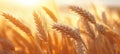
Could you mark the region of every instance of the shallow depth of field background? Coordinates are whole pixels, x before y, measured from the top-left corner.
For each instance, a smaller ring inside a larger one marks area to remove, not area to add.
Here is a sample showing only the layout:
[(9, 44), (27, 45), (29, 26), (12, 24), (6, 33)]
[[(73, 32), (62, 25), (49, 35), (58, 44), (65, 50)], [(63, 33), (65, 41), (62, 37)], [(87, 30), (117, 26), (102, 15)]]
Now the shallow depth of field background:
[[(0, 54), (105, 54), (119, 54), (120, 52), (120, 21), (119, 23), (120, 17), (120, 0), (0, 0)], [(93, 16), (93, 18), (89, 19), (88, 18)], [(96, 22), (95, 23), (91, 22), (92, 20)], [(71, 8), (71, 6), (74, 7), (74, 8)], [(76, 9), (73, 9), (75, 8), (76, 6)], [(81, 8), (83, 9), (78, 9)]]

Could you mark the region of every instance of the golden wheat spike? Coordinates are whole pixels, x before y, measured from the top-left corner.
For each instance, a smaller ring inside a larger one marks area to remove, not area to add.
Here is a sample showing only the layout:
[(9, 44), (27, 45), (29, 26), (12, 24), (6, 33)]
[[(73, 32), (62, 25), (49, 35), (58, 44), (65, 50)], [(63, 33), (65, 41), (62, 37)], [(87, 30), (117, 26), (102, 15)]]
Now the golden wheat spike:
[(32, 35), (31, 32), (31, 31), (28, 27), (24, 25), (25, 24), (21, 22), (14, 17), (6, 13), (3, 13), (2, 16), (3, 16), (11, 22), (22, 30), (26, 33), (30, 35)]
[(105, 32), (105, 27), (103, 25), (99, 24), (95, 25), (97, 26), (98, 30), (99, 33), (104, 34)]
[(42, 7), (45, 11), (50, 17), (53, 21), (57, 22), (57, 18), (53, 12), (48, 8), (46, 7)]
[[(47, 37), (46, 32), (44, 28), (44, 25), (42, 24), (44, 24), (42, 20), (41, 18), (40, 20), (40, 18), (36, 12), (33, 13), (34, 18), (37, 28), (37, 29), (39, 33), (36, 33), (44, 40), (47, 40)], [(40, 35), (41, 35), (42, 36), (40, 36)]]
[[(68, 26), (61, 24), (54, 24), (53, 27), (53, 29), (55, 29), (59, 31), (64, 34), (69, 35), (66, 37), (71, 38), (72, 38), (76, 40), (78, 44), (78, 45), (82, 43), (84, 46), (86, 50), (88, 50), (85, 44), (80, 35), (79, 29), (74, 28), (76, 29), (74, 29)], [(81, 49), (81, 46), (80, 47)]]
[(86, 32), (86, 34), (88, 34), (90, 38), (95, 39), (95, 35), (96, 37), (94, 30), (88, 21), (87, 23), (85, 18), (80, 18), (82, 19), (79, 18), (80, 21), (78, 21), (78, 26), (80, 22), (81, 23), (82, 23), (84, 28)]
[(74, 30), (74, 29), (68, 26), (61, 24), (54, 24), (53, 27), (53, 29), (55, 29), (59, 31), (64, 34), (69, 35), (71, 36), (67, 36), (74, 39), (79, 39), (80, 34), (79, 36), (79, 30), (78, 29)]
[[(110, 47), (108, 48), (112, 51), (108, 51), (112, 54), (116, 53), (112, 50), (119, 51), (117, 53), (119, 54), (120, 50), (120, 35), (119, 35), (111, 30), (106, 29), (105, 33), (104, 34), (106, 38), (110, 41), (111, 45), (109, 45)], [(116, 46), (117, 47), (114, 46), (115, 44)]]
[(96, 24), (96, 22), (93, 15), (85, 10), (79, 7), (75, 6), (70, 6), (69, 8), (71, 9), (80, 15), (84, 17), (84, 18), (92, 23)]

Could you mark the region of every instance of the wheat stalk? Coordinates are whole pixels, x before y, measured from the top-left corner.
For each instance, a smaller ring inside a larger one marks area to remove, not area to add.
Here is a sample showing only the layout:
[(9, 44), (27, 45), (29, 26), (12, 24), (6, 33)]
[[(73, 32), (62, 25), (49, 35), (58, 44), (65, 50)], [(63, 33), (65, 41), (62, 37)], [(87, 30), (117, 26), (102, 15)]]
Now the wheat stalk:
[(95, 39), (95, 35), (96, 37), (94, 30), (93, 30), (91, 25), (87, 22), (86, 21), (83, 17), (81, 20), (82, 24), (83, 23), (86, 30), (86, 31), (91, 38), (94, 39)]
[(104, 34), (105, 32), (105, 27), (103, 25), (99, 24), (95, 25), (97, 26), (97, 30), (98, 30), (100, 34)]
[[(84, 52), (83, 47), (82, 46), (84, 46), (87, 51), (87, 48), (83, 40), (81, 39), (80, 33), (79, 33), (79, 29), (74, 29), (70, 27), (62, 24), (55, 24), (53, 25), (53, 29), (55, 29), (66, 35), (69, 35), (66, 37), (75, 39), (77, 41), (77, 50), (78, 50), (77, 52), (78, 52), (78, 54), (79, 54), (80, 52), (82, 53), (82, 52)], [(81, 50), (80, 49), (81, 49)], [(80, 51), (79, 50), (80, 50)]]
[(36, 12), (33, 13), (33, 14), (36, 26), (37, 26), (37, 28), (38, 34), (37, 32), (38, 36), (39, 36), (45, 41), (47, 41), (47, 34), (46, 33), (44, 24), (42, 20)]
[(79, 30), (78, 29), (74, 29), (65, 25), (61, 24), (54, 24), (52, 28), (57, 30), (64, 34), (69, 35), (71, 36), (67, 36), (74, 39), (79, 39), (80, 34), (79, 36)]
[(42, 7), (45, 11), (50, 17), (53, 21), (57, 22), (57, 18), (53, 12), (48, 8), (46, 7)]
[(2, 16), (3, 16), (15, 25), (25, 32), (30, 35), (32, 35), (31, 32), (31, 30), (25, 25), (14, 17), (6, 13), (3, 13)]
[(70, 6), (69, 8), (71, 9), (77, 13), (82, 16), (87, 20), (94, 24), (96, 24), (96, 22), (93, 15), (85, 10), (79, 7), (75, 6)]

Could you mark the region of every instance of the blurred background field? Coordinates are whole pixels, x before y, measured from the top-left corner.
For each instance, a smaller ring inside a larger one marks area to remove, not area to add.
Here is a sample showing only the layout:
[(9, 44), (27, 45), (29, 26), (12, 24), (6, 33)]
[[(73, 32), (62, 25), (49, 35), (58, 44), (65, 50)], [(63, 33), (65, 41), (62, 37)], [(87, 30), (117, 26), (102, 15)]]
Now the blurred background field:
[(0, 54), (120, 54), (120, 9), (120, 5), (119, 0), (0, 0)]

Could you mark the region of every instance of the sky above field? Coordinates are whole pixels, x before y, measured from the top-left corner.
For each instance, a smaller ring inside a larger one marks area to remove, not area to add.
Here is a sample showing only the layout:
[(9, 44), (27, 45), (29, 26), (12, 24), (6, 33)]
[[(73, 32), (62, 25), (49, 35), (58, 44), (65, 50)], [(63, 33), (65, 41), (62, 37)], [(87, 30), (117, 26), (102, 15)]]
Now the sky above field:
[(117, 6), (116, 5), (120, 6), (120, 0), (65, 0), (67, 1), (63, 0), (56, 0), (59, 2), (57, 3), (64, 4), (62, 3), (71, 4), (81, 4), (79, 5), (86, 4), (90, 4), (92, 2), (99, 5), (102, 4), (113, 6)]
[[(31, 10), (33, 10), (35, 6), (36, 7), (37, 6), (36, 3), (38, 3), (38, 5), (44, 2), (43, 1), (45, 1), (45, 0), (0, 0), (0, 12), (2, 10), (3, 11), (5, 10), (10, 12), (10, 11), (13, 11), (14, 12), (14, 11), (20, 13), (20, 12), (24, 12), (24, 14), (28, 14), (28, 13), (32, 12)], [(96, 4), (106, 4), (106, 5), (110, 5), (110, 6), (120, 6), (120, 0), (56, 0), (59, 5), (62, 5), (62, 4), (77, 4), (77, 5), (88, 4), (92, 2)], [(21, 13), (22, 15), (23, 13)], [(9, 11), (9, 10), (11, 10)], [(20, 10), (22, 10), (20, 11)]]
[[(42, 3), (44, 2), (42, 1), (48, 1), (46, 0), (0, 0), (0, 11), (4, 11), (13, 12), (11, 13), (16, 12), (19, 14), (17, 15), (26, 15), (31, 13), (29, 12), (33, 12), (30, 10), (33, 10), (36, 6), (38, 7), (40, 6), (37, 6), (38, 5)], [(112, 6), (120, 6), (120, 2), (119, 4), (120, 0), (56, 0), (56, 1), (59, 5), (68, 4), (75, 4), (79, 5), (86, 4), (90, 4), (91, 2), (99, 5), (100, 4), (104, 4)], [(50, 1), (51, 0), (49, 0), (49, 1)], [(38, 3), (39, 4), (37, 4), (37, 3)], [(24, 12), (24, 13), (23, 14), (23, 12)]]
[[(119, 1), (120, 2), (120, 0), (57, 0), (57, 2), (62, 4), (62, 3), (73, 4), (75, 3), (78, 4), (79, 3), (79, 4), (86, 4), (91, 2), (95, 2), (96, 4), (107, 4), (107, 5), (120, 5)], [(44, 0), (0, 0), (0, 5), (1, 3), (8, 3), (8, 4), (11, 3), (14, 4), (15, 3), (19, 4), (18, 2), (23, 2), (24, 4), (28, 4), (29, 3), (30, 5), (32, 3), (34, 4), (34, 3), (40, 2)], [(28, 3), (25, 3), (27, 1)], [(17, 2), (16, 2), (17, 1)]]
[[(18, 13), (18, 15), (25, 15), (25, 14), (29, 14), (30, 12), (33, 12), (31, 10), (33, 10), (36, 6), (39, 7), (39, 6), (37, 6), (38, 5), (44, 2), (43, 1), (47, 1), (47, 0), (0, 0), (0, 12), (1, 10), (4, 11), (5, 10), (5, 11), (9, 11), (9, 12), (17, 12)], [(99, 4), (106, 4), (106, 5), (110, 5), (110, 6), (120, 6), (120, 0), (56, 0), (57, 3), (58, 3), (59, 5), (64, 5), (65, 6), (64, 4), (77, 4), (77, 5), (88, 4), (92, 2), (92, 3), (94, 3), (99, 5)], [(50, 1), (50, 0), (49, 0)], [(38, 3), (38, 4), (37, 3)], [(37, 4), (37, 5), (36, 4)], [(22, 12), (22, 13), (21, 13)], [(24, 13), (23, 13), (24, 12)]]

